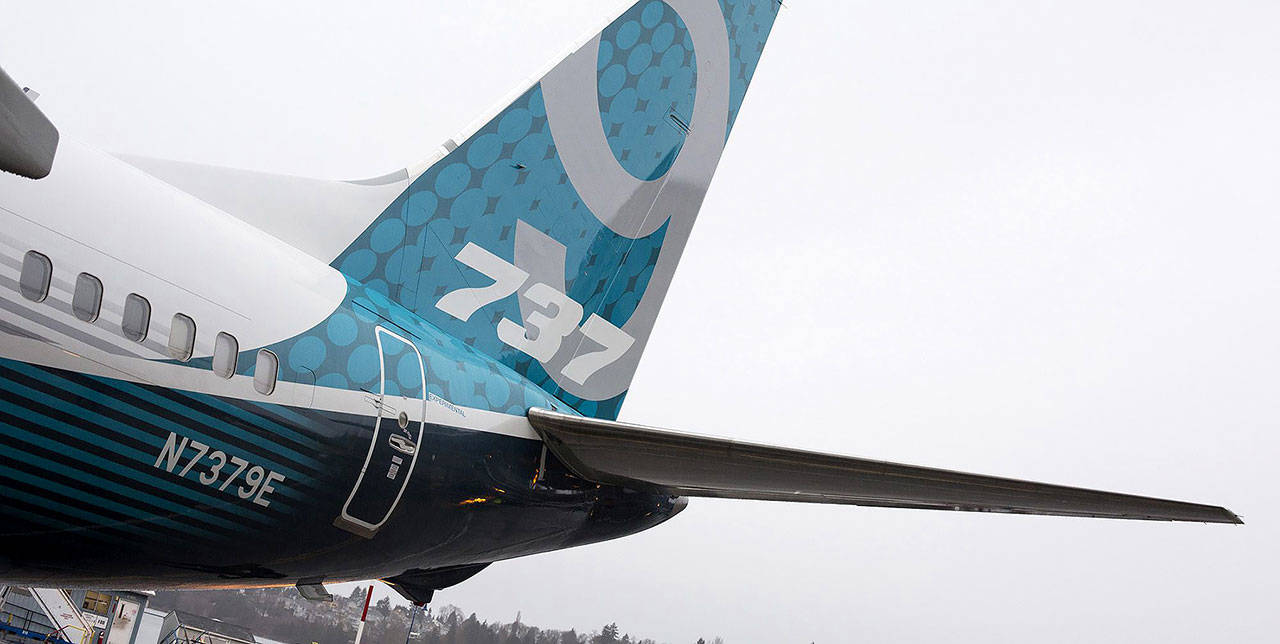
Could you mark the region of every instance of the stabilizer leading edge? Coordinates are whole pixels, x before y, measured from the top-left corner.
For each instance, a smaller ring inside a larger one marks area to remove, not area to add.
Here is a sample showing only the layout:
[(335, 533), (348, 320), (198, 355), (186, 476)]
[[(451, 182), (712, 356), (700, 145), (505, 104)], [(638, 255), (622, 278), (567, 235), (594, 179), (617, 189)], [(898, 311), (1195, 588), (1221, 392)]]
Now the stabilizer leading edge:
[(529, 421), (553, 452), (578, 476), (598, 483), (669, 492), (673, 495), (945, 510), (1107, 518), (1242, 524), (1240, 517), (1221, 507), (967, 473), (754, 444), (674, 432), (623, 423), (574, 416), (536, 408), (528, 411)]
[(32, 101), (25, 91), (14, 82), (4, 71), (0, 69), (0, 170), (33, 179), (41, 179), (50, 174), (59, 139), (58, 130)]

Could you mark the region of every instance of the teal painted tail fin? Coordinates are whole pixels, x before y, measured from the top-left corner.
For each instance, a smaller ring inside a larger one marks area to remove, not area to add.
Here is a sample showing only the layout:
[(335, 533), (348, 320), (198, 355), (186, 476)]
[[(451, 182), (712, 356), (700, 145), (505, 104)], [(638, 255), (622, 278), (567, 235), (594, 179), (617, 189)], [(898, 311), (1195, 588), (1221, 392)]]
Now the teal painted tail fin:
[(411, 182), (410, 187), (332, 262), (335, 267), (517, 371), (585, 415), (613, 419), (618, 412), (776, 16), (778, 0), (644, 0), (633, 5), (490, 120)]

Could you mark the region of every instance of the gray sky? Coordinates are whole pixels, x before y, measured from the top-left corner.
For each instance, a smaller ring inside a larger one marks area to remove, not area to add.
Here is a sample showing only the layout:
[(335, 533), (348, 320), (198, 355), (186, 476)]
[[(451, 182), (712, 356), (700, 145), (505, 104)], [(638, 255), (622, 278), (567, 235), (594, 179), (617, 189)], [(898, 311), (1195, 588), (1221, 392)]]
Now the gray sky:
[[(883, 641), (1260, 641), (1275, 638), (1280, 591), (1277, 366), (1280, 362), (1280, 4), (1272, 2), (868, 2), (793, 0), (778, 22), (626, 404), (623, 420), (842, 453), (1226, 505), (1246, 518), (1244, 528), (699, 500), (670, 523), (632, 538), (499, 564), (438, 598), (486, 618), (584, 630), (615, 620), (627, 631), (676, 643), (719, 634), (731, 643)], [(67, 133), (107, 149), (311, 176), (349, 178), (376, 175), (419, 161), (617, 5), (585, 0), (411, 2), (328, 8), (313, 2), (87, 3), (0, 1), (0, 67), (43, 93), (40, 104)]]

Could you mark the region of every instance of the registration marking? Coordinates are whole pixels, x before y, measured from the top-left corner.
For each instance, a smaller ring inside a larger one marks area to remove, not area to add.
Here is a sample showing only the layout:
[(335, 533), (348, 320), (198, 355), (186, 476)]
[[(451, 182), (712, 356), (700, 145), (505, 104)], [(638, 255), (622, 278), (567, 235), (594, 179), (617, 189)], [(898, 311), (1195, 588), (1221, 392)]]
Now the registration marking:
[[(237, 497), (263, 507), (270, 507), (269, 495), (276, 490), (273, 484), (284, 482), (287, 478), (279, 473), (251, 463), (242, 457), (231, 455), (222, 450), (213, 449), (207, 444), (170, 432), (168, 439), (157, 457), (154, 467), (173, 474), (188, 447), (195, 452), (177, 474), (178, 478), (186, 478), (189, 473), (195, 471), (197, 481), (204, 486), (214, 486), (226, 471), (227, 475), (216, 488), (221, 492), (234, 492)], [(244, 483), (228, 489), (238, 477)], [(200, 469), (195, 468), (203, 460), (205, 465)]]

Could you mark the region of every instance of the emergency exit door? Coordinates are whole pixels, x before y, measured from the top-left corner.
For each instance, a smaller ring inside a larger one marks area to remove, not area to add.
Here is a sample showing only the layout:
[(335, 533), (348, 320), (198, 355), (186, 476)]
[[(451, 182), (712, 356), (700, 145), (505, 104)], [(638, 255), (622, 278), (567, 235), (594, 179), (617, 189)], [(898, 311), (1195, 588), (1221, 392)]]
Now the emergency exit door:
[(375, 417), (371, 424), (371, 437), (365, 461), (353, 488), (334, 524), (338, 527), (367, 538), (372, 538), (394, 511), (410, 479), (418, 456), (425, 414), (426, 390), (425, 368), (421, 354), (413, 343), (391, 331), (378, 326), (375, 333), (381, 361), (381, 385), (375, 406)]

